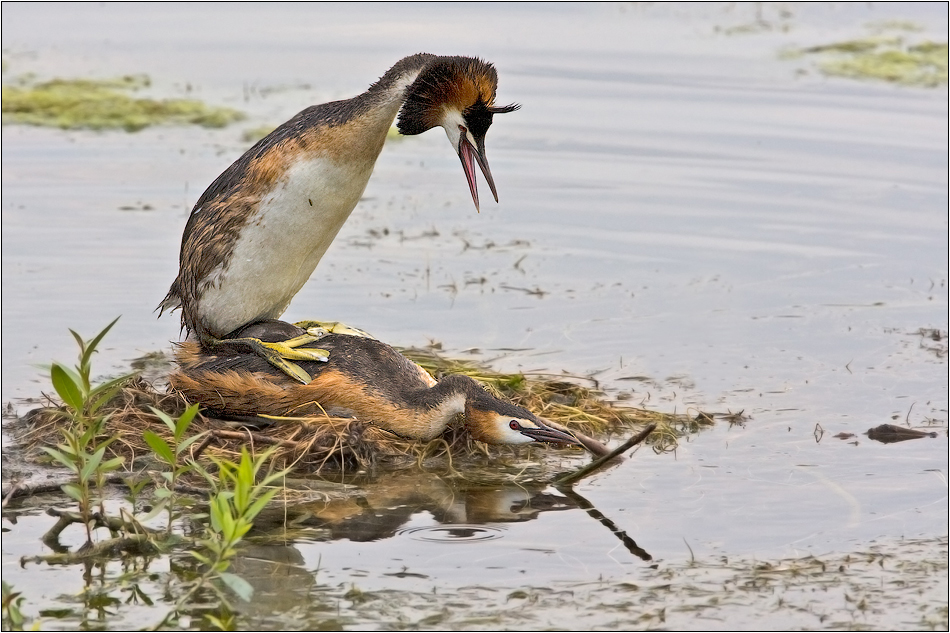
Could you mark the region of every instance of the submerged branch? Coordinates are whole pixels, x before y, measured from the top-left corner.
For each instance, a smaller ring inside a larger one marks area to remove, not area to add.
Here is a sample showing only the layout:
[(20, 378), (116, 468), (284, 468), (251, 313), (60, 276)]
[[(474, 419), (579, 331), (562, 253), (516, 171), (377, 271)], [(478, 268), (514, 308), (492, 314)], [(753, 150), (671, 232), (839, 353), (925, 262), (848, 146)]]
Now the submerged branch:
[(88, 543), (74, 552), (61, 552), (21, 559), (21, 564), (28, 562), (54, 564), (71, 564), (98, 557), (120, 553), (139, 555), (150, 555), (158, 552), (159, 550), (151, 534), (133, 534), (127, 536), (108, 539), (94, 544)]
[[(54, 492), (61, 492), (63, 485), (74, 482), (75, 477), (56, 481), (17, 482), (2, 490), (2, 507), (6, 507), (11, 499), (31, 496), (35, 494)], [(102, 484), (117, 484), (126, 485), (125, 478), (128, 476), (118, 473), (112, 473), (103, 477)]]
[[(133, 534), (141, 534), (158, 533), (158, 531), (143, 526), (137, 522), (130, 522), (117, 517), (105, 516), (98, 512), (90, 514), (89, 520), (97, 528), (103, 527), (108, 529), (113, 533), (125, 532)], [(81, 513), (72, 511), (61, 510), (54, 508), (47, 508), (47, 514), (57, 518), (57, 522), (50, 528), (42, 538), (43, 542), (49, 544), (58, 542), (59, 534), (68, 526), (76, 523), (85, 524), (85, 519)]]

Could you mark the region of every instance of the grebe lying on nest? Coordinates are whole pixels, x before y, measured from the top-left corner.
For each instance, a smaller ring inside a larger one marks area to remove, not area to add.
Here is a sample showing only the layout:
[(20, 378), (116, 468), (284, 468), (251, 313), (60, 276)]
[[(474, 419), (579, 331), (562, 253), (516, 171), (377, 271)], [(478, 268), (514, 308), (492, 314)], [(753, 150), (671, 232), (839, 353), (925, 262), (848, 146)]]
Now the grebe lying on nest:
[[(330, 408), (345, 408), (359, 418), (407, 439), (427, 440), (438, 437), (460, 413), (467, 429), (476, 440), (493, 444), (519, 444), (542, 442), (560, 445), (582, 445), (575, 436), (542, 420), (525, 409), (494, 397), (475, 381), (465, 375), (449, 375), (437, 381), (421, 368), (384, 343), (367, 336), (330, 333), (302, 346), (318, 347), (330, 352), (327, 362), (298, 361), (302, 369), (314, 377), (308, 384), (302, 384), (244, 346), (228, 347), (226, 340), (212, 351), (205, 351), (195, 342), (183, 343), (178, 354), (179, 370), (172, 374), (169, 382), (192, 403), (199, 403), (222, 417), (269, 416), (321, 416)], [(266, 342), (290, 340), (308, 334), (306, 330), (285, 322), (270, 320), (248, 326), (235, 333), (238, 338), (256, 338)]]

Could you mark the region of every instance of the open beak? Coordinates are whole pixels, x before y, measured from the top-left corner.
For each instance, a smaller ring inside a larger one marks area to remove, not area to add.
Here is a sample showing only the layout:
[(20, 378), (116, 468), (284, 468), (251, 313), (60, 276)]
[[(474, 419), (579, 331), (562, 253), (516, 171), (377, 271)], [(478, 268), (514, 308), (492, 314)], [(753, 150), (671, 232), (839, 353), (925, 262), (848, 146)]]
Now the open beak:
[(583, 446), (573, 435), (568, 432), (550, 427), (538, 421), (538, 428), (522, 427), (521, 433), (535, 441), (561, 445), (570, 445)]
[(463, 168), (477, 212), (479, 208), (479, 202), (475, 171), (475, 163), (479, 167), (489, 186), (496, 202), (499, 200), (485, 154), (484, 137), (476, 140), (478, 147), (473, 146), (463, 130), (459, 143), (459, 154)]

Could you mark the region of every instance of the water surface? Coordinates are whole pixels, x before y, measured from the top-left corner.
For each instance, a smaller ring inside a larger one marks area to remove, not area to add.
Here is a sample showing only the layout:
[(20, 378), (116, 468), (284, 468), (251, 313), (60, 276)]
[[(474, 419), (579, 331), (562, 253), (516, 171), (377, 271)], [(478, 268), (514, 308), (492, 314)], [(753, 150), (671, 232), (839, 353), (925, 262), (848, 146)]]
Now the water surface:
[[(406, 612), (367, 620), (347, 610), (341, 623), (420, 622), (418, 594), (451, 589), (473, 614), (478, 586), (505, 596), (526, 587), (578, 590), (579, 583), (650, 583), (693, 560), (771, 560), (869, 551), (912, 552), (911, 539), (923, 540), (921, 559), (943, 560), (932, 594), (946, 616), (948, 233), (948, 89), (921, 89), (822, 77), (808, 58), (780, 59), (779, 51), (866, 36), (869, 24), (904, 19), (923, 29), (913, 37), (946, 40), (947, 5), (766, 5), (758, 21), (753, 6), (400, 6), (176, 5), (3, 6), (5, 76), (104, 77), (147, 72), (155, 95), (195, 97), (248, 112), (247, 122), (221, 130), (154, 128), (134, 134), (3, 127), (3, 400), (22, 412), (48, 385), (34, 365), (73, 357), (70, 327), (88, 336), (122, 314), (97, 363), (103, 374), (127, 369), (132, 359), (178, 340), (177, 320), (152, 313), (176, 273), (179, 239), (188, 213), (205, 186), (246, 148), (243, 129), (279, 123), (309, 104), (358, 94), (402, 56), (419, 51), (480, 55), (500, 69), (499, 101), (523, 103), (520, 112), (497, 117), (486, 142), (501, 201), (474, 213), (457, 158), (439, 131), (387, 144), (361, 203), (286, 317), (342, 319), (399, 346), (437, 341), (453, 353), (475, 348), (497, 368), (594, 375), (610, 393), (661, 411), (744, 411), (752, 418), (740, 427), (722, 423), (663, 456), (641, 451), (627, 463), (580, 486), (578, 490), (650, 554), (656, 569), (630, 553), (611, 532), (575, 506), (515, 521), (493, 516), (453, 523), (424, 503), (412, 501), (398, 528), (374, 541), (310, 535), (247, 559), (276, 561), (304, 597), (285, 608), (313, 625), (313, 593), (347, 583), (404, 597)], [(81, 587), (76, 571), (17, 566), (15, 557), (42, 549), (35, 536), (44, 519), (24, 517), (4, 537), (4, 575), (38, 605)], [(526, 626), (658, 626), (650, 617), (636, 625), (632, 609), (604, 619), (579, 600), (558, 602), (551, 623), (530, 609)], [(938, 438), (882, 446), (860, 434), (885, 422), (936, 427)], [(919, 627), (916, 611), (894, 607), (888, 616), (853, 615), (852, 625)], [(716, 613), (757, 627), (763, 604)], [(491, 617), (517, 628), (519, 613), (501, 601)], [(804, 616), (770, 625), (822, 626)], [(254, 580), (268, 600), (285, 590)], [(921, 329), (943, 332), (940, 342), (919, 334)], [(456, 625), (486, 628), (492, 618)]]

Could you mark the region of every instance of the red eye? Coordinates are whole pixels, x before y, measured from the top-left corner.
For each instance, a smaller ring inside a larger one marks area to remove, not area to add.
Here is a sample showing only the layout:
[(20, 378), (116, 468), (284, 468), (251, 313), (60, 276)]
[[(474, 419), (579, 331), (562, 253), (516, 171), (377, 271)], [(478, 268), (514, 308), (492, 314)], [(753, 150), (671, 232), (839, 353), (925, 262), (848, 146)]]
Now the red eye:
[(509, 426), (512, 430), (519, 431), (522, 429), (521, 425), (515, 420), (511, 420), (509, 424)]

